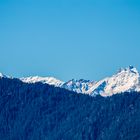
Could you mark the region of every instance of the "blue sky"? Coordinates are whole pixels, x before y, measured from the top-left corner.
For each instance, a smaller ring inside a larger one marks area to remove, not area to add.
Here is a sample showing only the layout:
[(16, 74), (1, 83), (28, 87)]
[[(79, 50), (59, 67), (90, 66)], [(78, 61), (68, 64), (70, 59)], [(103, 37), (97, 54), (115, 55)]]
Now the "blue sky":
[(97, 80), (113, 74), (119, 67), (126, 67), (131, 64), (135, 66), (140, 70), (140, 0), (88, 0), (23, 0), (0, 0), (0, 71), (8, 75), (12, 75), (18, 77), (34, 75), (47, 76), (53, 76), (66, 81), (69, 79), (76, 78), (92, 79)]

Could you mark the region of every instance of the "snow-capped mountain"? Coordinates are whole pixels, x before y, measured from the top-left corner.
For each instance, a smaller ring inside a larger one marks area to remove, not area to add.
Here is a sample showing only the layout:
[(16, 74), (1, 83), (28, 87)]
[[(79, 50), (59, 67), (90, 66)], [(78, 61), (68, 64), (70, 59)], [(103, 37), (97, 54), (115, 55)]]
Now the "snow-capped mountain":
[(89, 89), (96, 83), (93, 81), (81, 79), (79, 80), (73, 79), (63, 84), (61, 87), (75, 92), (80, 93), (85, 93), (86, 95), (87, 91), (89, 91)]
[[(88, 94), (92, 96), (98, 95), (105, 96), (110, 96), (114, 94), (125, 92), (134, 91), (140, 91), (140, 75), (138, 71), (135, 67), (131, 66), (127, 67), (129, 68), (124, 68), (120, 69), (117, 73), (112, 76), (99, 81), (93, 81), (81, 79), (79, 80), (73, 79), (66, 82), (61, 81), (53, 77), (41, 77), (37, 76), (24, 78), (20, 78), (20, 80), (26, 83), (33, 83), (40, 82), (44, 84), (54, 85), (56, 87), (65, 88), (65, 89), (79, 93)], [(0, 78), (5, 77), (7, 77), (6, 76), (0, 73)]]
[(70, 90), (74, 91), (78, 93), (82, 93), (87, 94), (94, 96), (99, 94), (103, 96), (110, 96), (114, 94), (121, 93), (127, 91), (140, 91), (140, 77), (139, 73), (136, 68), (132, 67), (134, 66), (129, 66), (128, 68), (120, 69), (119, 72), (118, 72), (111, 77), (109, 77), (99, 81), (94, 81), (78, 80), (74, 80), (74, 79), (67, 82), (62, 85), (62, 87), (67, 89)]
[(99, 94), (103, 96), (111, 96), (111, 95), (119, 93), (129, 91), (127, 92), (132, 91), (140, 91), (140, 77), (139, 73), (136, 68), (132, 67), (134, 66), (129, 66), (128, 68), (122, 69), (117, 73), (111, 77), (107, 78), (104, 79), (98, 82), (90, 88), (87, 92), (87, 93), (92, 95)]
[(33, 76), (35, 77), (31, 77), (21, 78), (19, 79), (26, 83), (33, 83), (40, 82), (44, 84), (46, 84), (53, 85), (57, 87), (60, 87), (65, 83), (53, 77), (45, 77)]
[(0, 78), (6, 78), (7, 76), (1, 73), (0, 74)]

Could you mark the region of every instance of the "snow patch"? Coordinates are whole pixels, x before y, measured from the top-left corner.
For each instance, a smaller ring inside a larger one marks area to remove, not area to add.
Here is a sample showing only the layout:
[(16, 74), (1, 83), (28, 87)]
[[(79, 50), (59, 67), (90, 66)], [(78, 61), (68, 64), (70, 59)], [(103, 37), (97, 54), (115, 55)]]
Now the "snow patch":
[(20, 78), (20, 80), (26, 83), (33, 83), (40, 82), (44, 84), (55, 85), (53, 86), (60, 87), (62, 85), (63, 85), (64, 82), (61, 81), (53, 77), (44, 77), (34, 76), (32, 77)]

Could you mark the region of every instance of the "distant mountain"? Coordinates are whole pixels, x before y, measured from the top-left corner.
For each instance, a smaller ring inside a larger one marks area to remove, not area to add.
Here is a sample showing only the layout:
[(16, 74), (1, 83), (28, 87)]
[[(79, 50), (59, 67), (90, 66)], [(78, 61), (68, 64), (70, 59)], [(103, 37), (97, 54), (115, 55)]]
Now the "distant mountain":
[(43, 77), (35, 76), (33, 77), (20, 78), (20, 80), (26, 83), (33, 83), (40, 82), (44, 84), (46, 84), (53, 85), (57, 87), (60, 87), (65, 83), (53, 77)]
[(50, 77), (37, 77), (39, 76), (33, 77), (21, 78), (22, 81), (28, 83), (32, 83), (41, 82), (45, 84), (45, 83), (56, 86), (57, 87), (65, 88), (65, 89), (79, 93), (88, 94), (92, 96), (99, 95), (106, 97), (106, 96), (110, 96), (114, 94), (125, 92), (136, 91), (140, 91), (140, 76), (138, 71), (135, 67), (131, 66), (127, 67), (129, 68), (121, 68), (117, 73), (112, 76), (99, 81), (93, 81), (81, 79), (79, 80), (74, 79), (70, 80), (67, 82), (63, 82), (57, 79)]
[(0, 74), (0, 78), (6, 78), (7, 76), (1, 73)]
[(111, 77), (106, 78), (98, 82), (91, 87), (87, 92), (88, 93), (92, 95), (97, 94), (99, 94), (103, 96), (111, 96), (111, 95), (123, 92), (138, 91), (140, 91), (140, 77), (139, 73), (136, 68), (135, 68), (131, 66), (127, 67), (129, 68), (122, 69), (114, 75)]
[(73, 80), (69, 80), (69, 81), (64, 83), (61, 87), (62, 88), (69, 89), (67, 90), (73, 91), (78, 93), (82, 93), (86, 94), (90, 89), (96, 82), (88, 80), (80, 79), (81, 80), (71, 79)]
[[(104, 98), (99, 95), (94, 98), (90, 96), (82, 94), (75, 94), (74, 92), (61, 88), (54, 87), (47, 84), (39, 83), (25, 83), (18, 79), (12, 78), (7, 78), (2, 76), (0, 79), (0, 140), (140, 140), (140, 94), (136, 92), (130, 92), (119, 94), (114, 95), (110, 97)], [(104, 89), (105, 84), (100, 85), (100, 89)], [(81, 83), (85, 83), (89, 81), (80, 80)], [(123, 73), (124, 69), (120, 74)], [(87, 91), (86, 87), (84, 90)]]

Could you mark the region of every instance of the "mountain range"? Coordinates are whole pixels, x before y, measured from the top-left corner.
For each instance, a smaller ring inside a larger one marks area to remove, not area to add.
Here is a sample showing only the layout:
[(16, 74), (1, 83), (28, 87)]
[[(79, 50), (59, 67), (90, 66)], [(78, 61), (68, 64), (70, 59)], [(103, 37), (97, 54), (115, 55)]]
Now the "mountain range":
[[(23, 82), (28, 83), (35, 83), (40, 82), (44, 84), (47, 84), (52, 85), (56, 87), (64, 88), (68, 90), (73, 91), (77, 93), (81, 93), (86, 94), (93, 96), (100, 95), (105, 97), (107, 96), (111, 96), (114, 94), (125, 92), (137, 91), (138, 93), (140, 90), (140, 75), (138, 71), (135, 67), (131, 66), (130, 66), (126, 68), (121, 68), (117, 73), (110, 77), (107, 77), (99, 81), (89, 80), (80, 79), (80, 80), (73, 79), (66, 82), (64, 82), (53, 77), (45, 77), (35, 76), (22, 78), (18, 78)], [(5, 75), (1, 74), (0, 73), (0, 77), (6, 77)]]
[[(140, 140), (140, 92), (135, 92), (139, 90), (139, 74), (135, 67), (130, 66), (130, 67), (121, 70), (112, 76), (99, 81), (79, 80), (71, 80), (67, 82), (63, 82), (54, 78), (50, 77), (38, 77), (16, 78), (9, 77), (0, 73), (0, 140)], [(124, 91), (128, 91), (121, 94), (118, 94)], [(110, 97), (103, 98), (107, 96)]]

